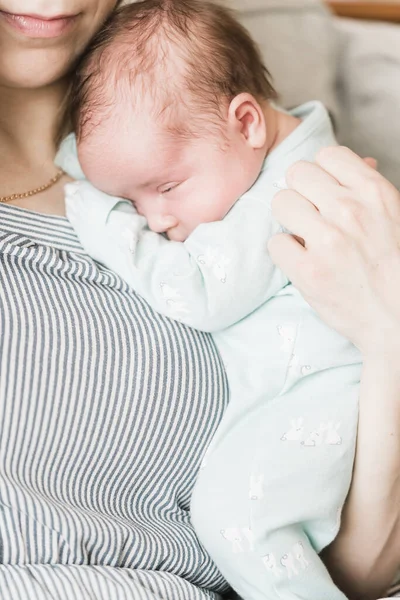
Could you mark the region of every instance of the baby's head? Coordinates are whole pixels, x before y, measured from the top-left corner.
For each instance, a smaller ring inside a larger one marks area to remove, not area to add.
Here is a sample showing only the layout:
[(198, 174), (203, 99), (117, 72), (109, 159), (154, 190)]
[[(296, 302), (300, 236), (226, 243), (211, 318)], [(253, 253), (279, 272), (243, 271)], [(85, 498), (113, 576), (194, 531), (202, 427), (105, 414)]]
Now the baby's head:
[(268, 101), (276, 96), (257, 48), (247, 32), (226, 8), (201, 0), (145, 0), (122, 8), (114, 15), (88, 51), (77, 72), (73, 96), (75, 102), (73, 117), (78, 140), (79, 157), (86, 176), (96, 187), (110, 194), (130, 199), (147, 219), (150, 229), (167, 234), (171, 240), (184, 241), (199, 224), (222, 219), (237, 200), (256, 180), (267, 150), (267, 136), (265, 118)]

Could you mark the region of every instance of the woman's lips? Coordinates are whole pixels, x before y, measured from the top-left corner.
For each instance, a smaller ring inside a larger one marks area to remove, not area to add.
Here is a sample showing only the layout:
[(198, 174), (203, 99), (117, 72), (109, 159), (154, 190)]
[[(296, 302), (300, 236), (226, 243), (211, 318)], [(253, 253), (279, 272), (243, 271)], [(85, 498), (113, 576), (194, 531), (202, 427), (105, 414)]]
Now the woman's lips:
[(31, 15), (18, 15), (0, 11), (0, 16), (12, 27), (26, 36), (33, 38), (55, 38), (65, 33), (73, 26), (77, 19), (77, 15), (71, 16), (62, 16), (51, 18), (46, 18), (41, 16)]

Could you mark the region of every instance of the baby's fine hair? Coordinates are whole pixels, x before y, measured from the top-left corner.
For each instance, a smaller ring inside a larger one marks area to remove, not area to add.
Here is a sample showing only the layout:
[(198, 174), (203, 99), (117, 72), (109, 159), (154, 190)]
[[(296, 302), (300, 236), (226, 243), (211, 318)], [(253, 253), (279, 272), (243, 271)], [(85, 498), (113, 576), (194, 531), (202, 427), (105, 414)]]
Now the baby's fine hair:
[(119, 93), (133, 106), (140, 106), (141, 98), (150, 99), (155, 119), (162, 119), (168, 128), (180, 135), (195, 135), (211, 124), (220, 122), (225, 100), (225, 107), (238, 93), (249, 92), (260, 102), (276, 98), (269, 73), (263, 62), (259, 49), (247, 31), (237, 20), (232, 11), (212, 1), (194, 0), (143, 0), (118, 9), (95, 38), (77, 67), (72, 92), (72, 120), (78, 139), (85, 137), (90, 130), (112, 115)]

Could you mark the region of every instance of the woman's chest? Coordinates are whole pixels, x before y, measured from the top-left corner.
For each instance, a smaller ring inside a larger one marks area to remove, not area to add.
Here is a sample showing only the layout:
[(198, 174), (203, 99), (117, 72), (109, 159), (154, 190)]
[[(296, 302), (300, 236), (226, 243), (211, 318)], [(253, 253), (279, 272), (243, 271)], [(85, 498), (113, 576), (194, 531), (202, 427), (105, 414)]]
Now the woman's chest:
[[(187, 489), (179, 490), (179, 481), (188, 477), (192, 486), (199, 461), (221, 417), (227, 399), (225, 379), (218, 356), (209, 337), (192, 331), (153, 313), (148, 306), (111, 273), (100, 270), (90, 259), (58, 253), (44, 257), (37, 253), (27, 260), (27, 253), (7, 253), (0, 255), (0, 276), (3, 283), (0, 290), (0, 441), (4, 472), (58, 500), (75, 506), (83, 502), (91, 509), (112, 514), (116, 505), (129, 512), (129, 501), (141, 490), (148, 489), (144, 503), (153, 501), (162, 488), (187, 498)], [(157, 479), (157, 494), (151, 488), (150, 481)]]

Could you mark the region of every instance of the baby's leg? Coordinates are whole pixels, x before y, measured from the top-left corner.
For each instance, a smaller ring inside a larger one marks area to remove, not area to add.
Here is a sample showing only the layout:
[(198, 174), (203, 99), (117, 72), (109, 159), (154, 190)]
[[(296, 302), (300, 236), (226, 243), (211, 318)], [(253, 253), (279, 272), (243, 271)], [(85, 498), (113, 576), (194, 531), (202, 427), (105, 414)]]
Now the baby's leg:
[(317, 553), (335, 538), (340, 524), (340, 513), (349, 488), (354, 455), (357, 419), (359, 366), (351, 365), (313, 372), (311, 365), (303, 365), (303, 377), (293, 377), (281, 395), (270, 402), (256, 404), (228, 430), (207, 458), (206, 467), (201, 471), (192, 502), (193, 522), (200, 538), (227, 580), (245, 600), (293, 599), (312, 600), (343, 600), (344, 596), (333, 583)]

